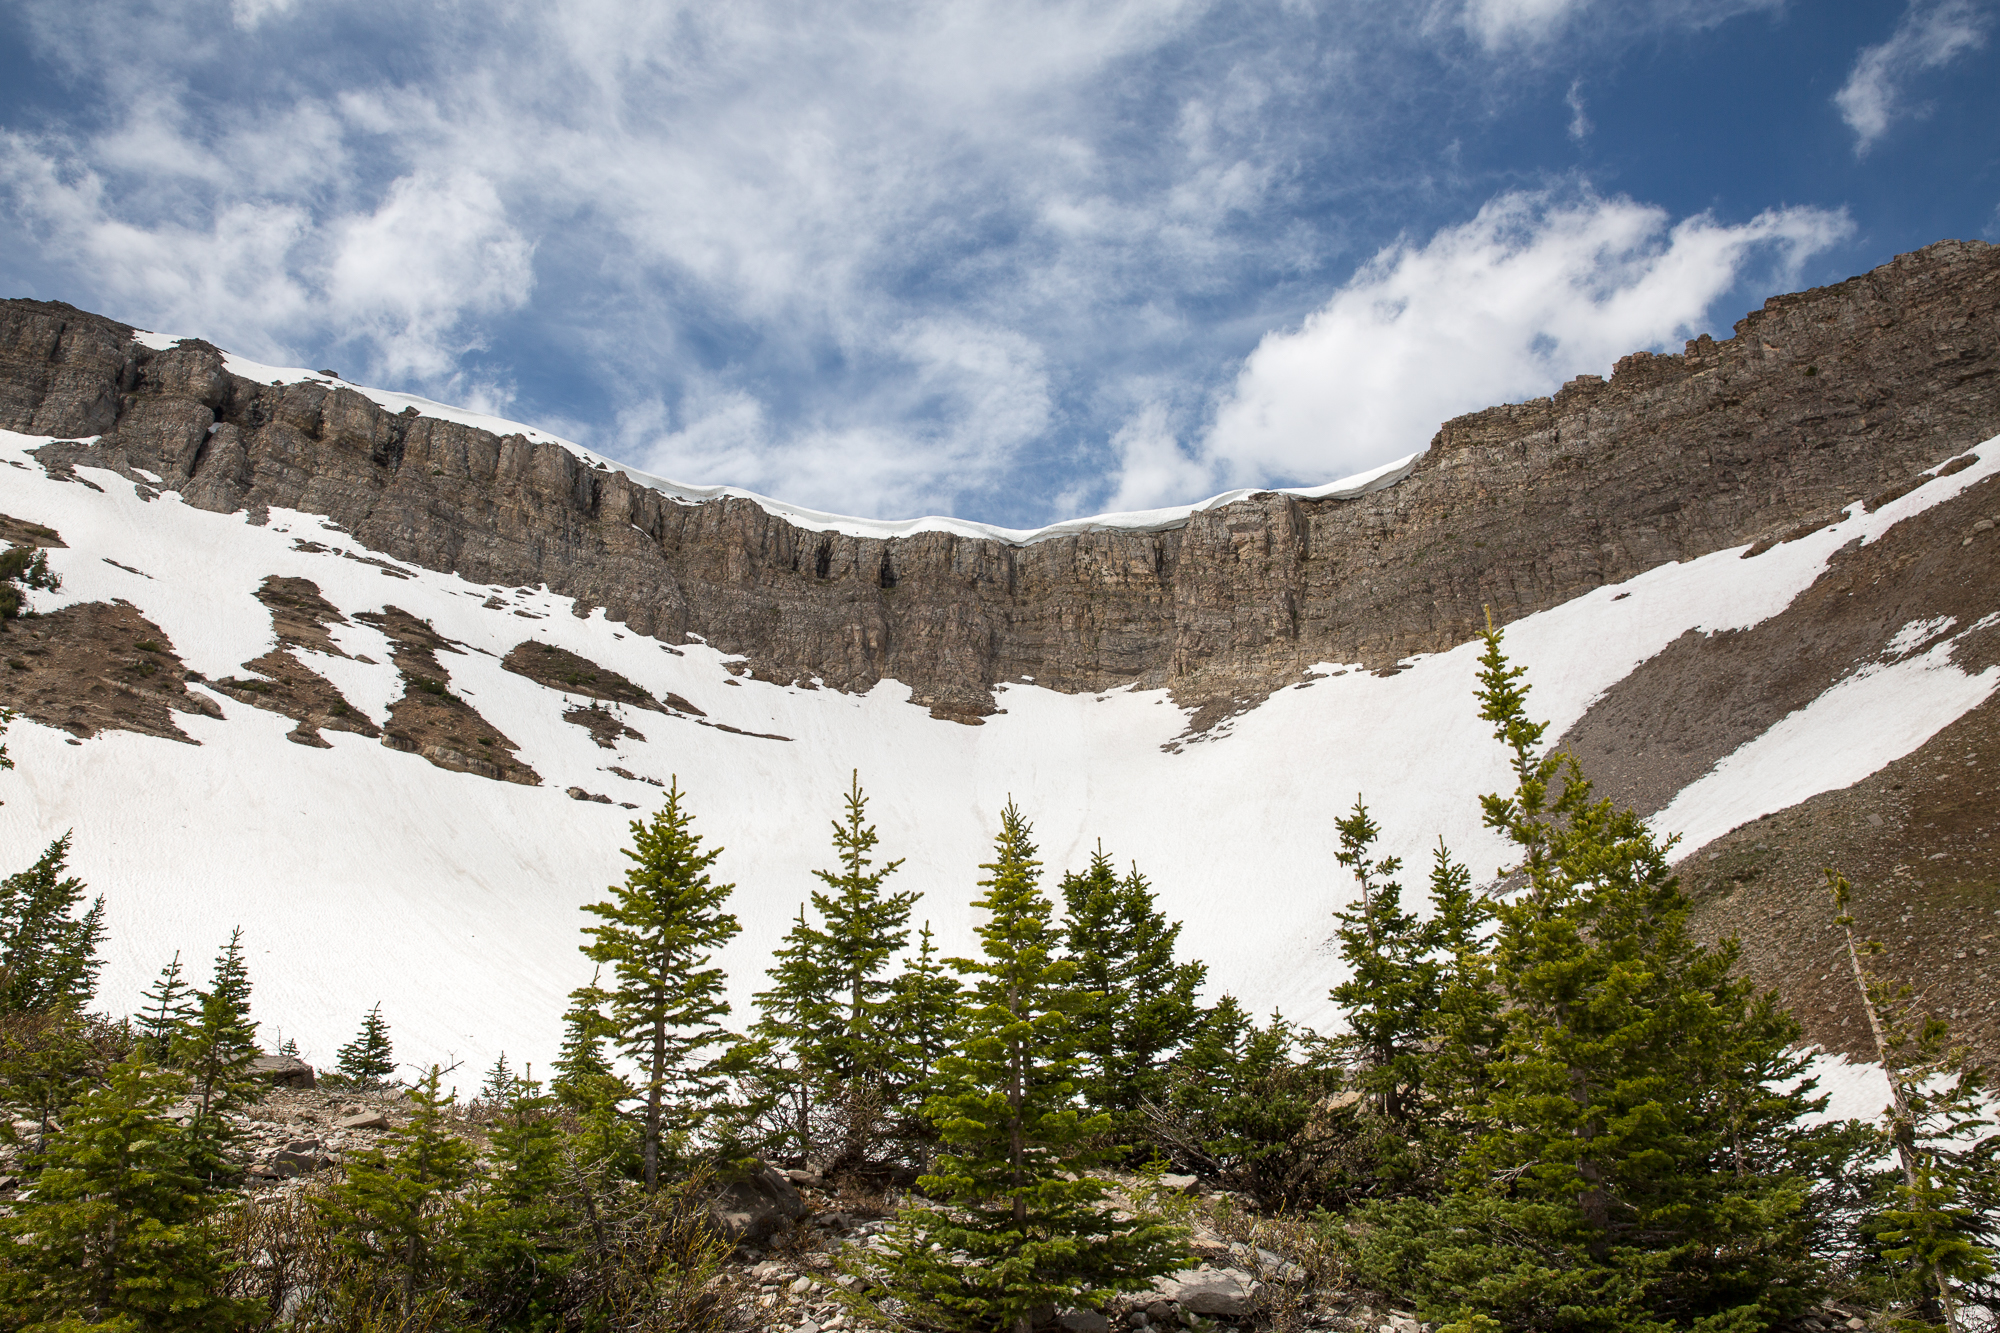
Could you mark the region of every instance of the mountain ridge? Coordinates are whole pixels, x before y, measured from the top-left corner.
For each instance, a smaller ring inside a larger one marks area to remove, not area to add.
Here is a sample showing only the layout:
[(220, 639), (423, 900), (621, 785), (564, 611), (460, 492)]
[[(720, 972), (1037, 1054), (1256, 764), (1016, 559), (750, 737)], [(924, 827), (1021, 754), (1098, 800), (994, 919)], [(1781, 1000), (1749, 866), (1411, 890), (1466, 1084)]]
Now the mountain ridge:
[(41, 450), (45, 466), (95, 465), (156, 473), (194, 505), (223, 512), (279, 506), (326, 514), (383, 554), (479, 582), (545, 584), (643, 633), (678, 643), (690, 633), (747, 659), (760, 680), (813, 681), (856, 693), (893, 677), (939, 715), (972, 722), (994, 710), (994, 685), (1027, 677), (1061, 691), (1166, 686), (1205, 723), (1270, 694), (1319, 660), (1356, 661), (1376, 670), (1469, 639), (1487, 605), (1508, 620), (1661, 563), (1785, 534), (1939, 462), (2000, 430), (2000, 249), (1947, 240), (1835, 285), (1770, 299), (1722, 343), (1702, 336), (1679, 354), (1626, 356), (1608, 380), (1582, 375), (1550, 397), (1455, 417), (1396, 485), (1348, 499), (1310, 500), (1268, 491), (1191, 515), (1183, 527), (1157, 532), (1085, 532), (1018, 547), (941, 532), (877, 539), (803, 529), (739, 497), (685, 504), (546, 442), (385, 409), (346, 387), (259, 384), (229, 373), (209, 343), (146, 348), (126, 325), (56, 304), (0, 303), (0, 428), (97, 440)]

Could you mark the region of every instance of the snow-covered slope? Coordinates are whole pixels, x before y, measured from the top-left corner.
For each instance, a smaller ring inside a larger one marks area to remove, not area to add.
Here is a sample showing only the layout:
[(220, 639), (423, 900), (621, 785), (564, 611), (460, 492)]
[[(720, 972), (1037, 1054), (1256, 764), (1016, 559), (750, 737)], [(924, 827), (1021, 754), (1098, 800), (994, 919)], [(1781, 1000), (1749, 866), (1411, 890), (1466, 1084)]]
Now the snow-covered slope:
[[(657, 805), (658, 789), (607, 770), (682, 783), (702, 834), (727, 849), (719, 865), (745, 930), (724, 958), (742, 1017), (767, 954), (829, 856), (827, 831), (851, 769), (860, 771), (884, 844), (950, 952), (971, 945), (969, 902), (1002, 805), (1012, 797), (1032, 818), (1051, 879), (1102, 845), (1147, 871), (1218, 991), (1316, 1023), (1335, 975), (1327, 916), (1350, 887), (1332, 862), (1333, 818), (1364, 794), (1395, 850), (1420, 867), (1439, 835), (1482, 876), (1497, 868), (1504, 851), (1478, 824), (1476, 794), (1504, 786), (1505, 768), (1473, 705), (1474, 645), (1418, 660), (1385, 677), (1326, 663), (1311, 680), (1170, 751), (1187, 718), (1163, 692), (1064, 695), (1024, 683), (1002, 687), (1001, 712), (976, 728), (933, 720), (892, 681), (861, 697), (734, 678), (727, 657), (695, 641), (670, 649), (545, 592), (488, 587), (414, 567), (401, 579), (356, 559), (353, 538), (310, 515), (273, 510), (266, 525), (198, 510), (109, 472), (79, 468), (88, 485), (52, 479), (26, 452), (46, 441), (0, 432), (0, 512), (57, 529), (68, 546), (49, 553), (65, 587), (34, 606), (125, 599), (162, 628), (191, 668), (221, 678), (276, 645), (269, 611), (253, 595), (267, 575), (309, 578), (347, 615), (397, 605), (471, 651), (449, 659), (451, 686), (513, 740), (544, 783), (534, 788), (448, 771), (354, 734), (328, 732), (329, 750), (289, 743), (290, 720), (216, 694), (222, 718), (180, 718), (198, 746), (115, 730), (81, 742), (23, 720), (7, 736), (18, 769), (0, 777), (0, 866), (25, 865), (53, 835), (75, 829), (74, 866), (106, 900), (110, 930), (102, 1002), (124, 1009), (177, 949), (198, 973), (233, 925), (244, 927), (265, 1037), (294, 1036), (309, 1058), (326, 1059), (379, 999), (405, 1060), (549, 1060), (567, 990), (587, 979), (578, 909), (621, 875), (627, 821)], [(1846, 542), (1875, 537), (2000, 470), (2000, 441), (1988, 441), (1975, 465), (1748, 561), (1736, 549), (1657, 569), (1508, 626), (1509, 650), (1531, 669), (1532, 707), (1561, 733), (1597, 696), (1686, 631), (1749, 627), (1784, 610)], [(1903, 755), (2000, 688), (2000, 667), (1970, 676), (1948, 660), (1952, 637), (1849, 678), (1690, 785), (1657, 821), (1695, 846), (1739, 823), (1856, 779)], [(528, 637), (568, 649), (661, 695), (673, 691), (742, 735), (686, 718), (634, 711), (615, 755), (563, 720), (565, 696), (501, 668), (500, 657)], [(402, 687), (381, 633), (358, 623), (333, 631), (347, 658), (293, 650), (379, 724)], [(568, 798), (572, 785), (639, 805), (636, 811)]]

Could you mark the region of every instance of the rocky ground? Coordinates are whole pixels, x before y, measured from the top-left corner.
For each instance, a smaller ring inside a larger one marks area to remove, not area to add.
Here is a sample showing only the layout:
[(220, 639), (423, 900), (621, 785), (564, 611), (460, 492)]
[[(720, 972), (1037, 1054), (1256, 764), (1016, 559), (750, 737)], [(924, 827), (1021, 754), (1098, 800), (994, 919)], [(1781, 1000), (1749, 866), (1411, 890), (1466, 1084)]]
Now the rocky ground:
[[(1207, 1191), (1192, 1176), (1117, 1177), (1113, 1203), (1122, 1209), (1147, 1208), (1188, 1228), (1188, 1267), (1155, 1281), (1150, 1291), (1118, 1297), (1102, 1310), (1054, 1311), (1042, 1326), (1044, 1333), (1108, 1333), (1114, 1329), (1226, 1329), (1344, 1333), (1434, 1333), (1435, 1328), (1379, 1294), (1353, 1290), (1325, 1234), (1306, 1224), (1261, 1215), (1235, 1195)], [(744, 1237), (730, 1255), (721, 1277), (737, 1330), (782, 1333), (888, 1333), (887, 1328), (853, 1312), (851, 1294), (864, 1288), (869, 1257), (882, 1249), (900, 1199), (898, 1190), (852, 1179), (825, 1181), (808, 1171), (765, 1169), (761, 1176), (718, 1197), (717, 1221)], [(411, 1113), (404, 1089), (343, 1090), (278, 1084), (259, 1100), (247, 1115), (241, 1150), (244, 1195), (268, 1203), (330, 1185), (349, 1158), (376, 1145)], [(1795, 1333), (1827, 1333), (1868, 1328), (1870, 1312), (1829, 1302), (1794, 1325)], [(477, 1105), (453, 1109), (458, 1131), (483, 1146), (484, 1125)], [(0, 1202), (14, 1197), (19, 1182), (0, 1155)], [(272, 1073), (294, 1078), (303, 1065), (271, 1057)], [(16, 1120), (16, 1137), (32, 1135), (34, 1122)]]

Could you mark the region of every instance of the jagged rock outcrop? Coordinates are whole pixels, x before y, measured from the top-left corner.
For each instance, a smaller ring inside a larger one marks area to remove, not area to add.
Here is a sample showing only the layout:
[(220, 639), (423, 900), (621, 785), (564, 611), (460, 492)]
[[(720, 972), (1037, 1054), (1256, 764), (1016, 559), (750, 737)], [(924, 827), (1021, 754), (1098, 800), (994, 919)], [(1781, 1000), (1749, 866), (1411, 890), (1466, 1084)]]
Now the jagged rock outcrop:
[(192, 504), (223, 512), (277, 505), (328, 515), (384, 554), (486, 583), (546, 584), (644, 632), (677, 642), (690, 632), (749, 659), (757, 676), (860, 690), (893, 676), (942, 715), (970, 720), (991, 709), (991, 684), (1028, 675), (1057, 690), (1164, 684), (1211, 719), (1329, 659), (1377, 667), (1465, 640), (1488, 605), (1508, 620), (1651, 567), (1813, 524), (2000, 431), (2000, 248), (1950, 240), (1837, 285), (1770, 300), (1722, 342), (1699, 338), (1683, 354), (1627, 356), (1609, 381), (1583, 375), (1552, 396), (1448, 421), (1406, 479), (1355, 499), (1309, 501), (1269, 493), (1200, 514), (1169, 532), (1068, 534), (1021, 546), (936, 533), (881, 540), (806, 531), (740, 498), (689, 504), (587, 463), (557, 445), (383, 409), (353, 390), (321, 383), (260, 384), (229, 373), (217, 348), (192, 340), (160, 352), (133, 341), (129, 327), (55, 303), (0, 302), (0, 427), (97, 441), (48, 446), (39, 456), (53, 472), (81, 462), (157, 473)]

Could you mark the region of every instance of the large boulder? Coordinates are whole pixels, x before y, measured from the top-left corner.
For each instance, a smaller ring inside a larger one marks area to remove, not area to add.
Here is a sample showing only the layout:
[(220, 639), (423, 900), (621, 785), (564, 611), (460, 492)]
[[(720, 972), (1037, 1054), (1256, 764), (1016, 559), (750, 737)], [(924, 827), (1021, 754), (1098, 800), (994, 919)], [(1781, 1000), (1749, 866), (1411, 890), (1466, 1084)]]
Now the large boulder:
[(316, 1086), (316, 1075), (313, 1067), (294, 1056), (284, 1055), (259, 1055), (251, 1063), (249, 1072), (252, 1077), (282, 1087), (311, 1089)]
[(1182, 1310), (1190, 1313), (1240, 1318), (1253, 1313), (1263, 1296), (1263, 1285), (1247, 1273), (1234, 1268), (1220, 1269), (1205, 1264), (1197, 1268), (1181, 1270), (1153, 1280), (1153, 1289), (1163, 1300), (1177, 1302)]
[(731, 1242), (762, 1241), (805, 1217), (810, 1210), (795, 1185), (778, 1169), (760, 1162), (754, 1170), (721, 1186), (710, 1201), (710, 1211), (717, 1227)]

